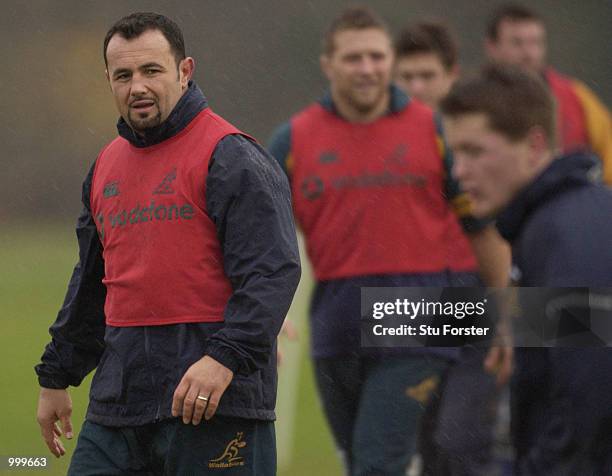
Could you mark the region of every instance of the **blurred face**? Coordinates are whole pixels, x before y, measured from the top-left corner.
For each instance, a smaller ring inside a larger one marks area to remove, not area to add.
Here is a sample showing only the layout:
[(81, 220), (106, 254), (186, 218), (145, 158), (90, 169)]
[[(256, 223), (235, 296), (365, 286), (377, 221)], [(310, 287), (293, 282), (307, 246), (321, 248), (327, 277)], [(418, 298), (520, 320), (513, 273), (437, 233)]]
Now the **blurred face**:
[(118, 35), (112, 36), (107, 49), (107, 75), (118, 111), (135, 132), (141, 134), (165, 121), (186, 89), (193, 72), (193, 58), (186, 58), (177, 65), (169, 44), (163, 34), (158, 30), (147, 30), (138, 37), (128, 40)]
[(468, 114), (452, 118), (446, 116), (443, 118), (445, 134), (454, 157), (453, 174), (459, 181), (463, 190), (467, 193), (471, 201), (473, 215), (478, 218), (493, 216), (507, 205), (521, 189), (527, 185), (544, 167), (549, 157), (541, 131), (535, 130), (523, 140), (513, 142), (501, 134), (491, 129), (486, 114)]
[(457, 69), (453, 68), (449, 70), (445, 67), (439, 57), (433, 53), (420, 53), (412, 55), (399, 57), (396, 59), (394, 78), (396, 83), (401, 88), (410, 96), (414, 97), (427, 104), (434, 109), (437, 109), (439, 102), (446, 96), (457, 77)]
[(388, 106), (393, 58), (393, 52), (390, 38), (385, 31), (375, 28), (359, 30), (344, 30), (337, 32), (334, 36), (334, 51), (329, 55), (323, 55), (320, 60), (323, 71), (330, 82), (332, 96), (339, 110), (350, 119), (358, 120), (371, 118), (379, 113), (383, 114)]
[(543, 24), (536, 21), (520, 21), (504, 20), (499, 24), (497, 40), (492, 41), (487, 39), (487, 52), (490, 58), (497, 62), (513, 65), (521, 67), (530, 72), (540, 73), (543, 69), (545, 65), (546, 47), (546, 32)]

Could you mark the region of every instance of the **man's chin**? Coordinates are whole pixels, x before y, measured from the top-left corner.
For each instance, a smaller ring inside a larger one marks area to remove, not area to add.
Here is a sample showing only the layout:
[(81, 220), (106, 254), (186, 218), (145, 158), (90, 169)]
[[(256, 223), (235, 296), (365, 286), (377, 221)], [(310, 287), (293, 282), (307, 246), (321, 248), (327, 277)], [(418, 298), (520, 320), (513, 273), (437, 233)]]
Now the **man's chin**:
[(364, 114), (370, 113), (372, 111), (378, 106), (379, 102), (379, 98), (372, 100), (365, 100), (361, 99), (352, 101), (354, 108), (361, 113)]
[(470, 215), (477, 219), (484, 219), (490, 217), (494, 212), (494, 207), (487, 203), (476, 199), (472, 196), (469, 196), (471, 205), (470, 210)]
[(146, 132), (158, 126), (161, 122), (158, 116), (152, 118), (143, 120), (143, 119), (130, 120), (130, 125), (132, 129), (136, 132), (140, 134), (146, 134)]
[(470, 211), (470, 215), (479, 220), (483, 220), (492, 219), (496, 217), (504, 208), (504, 206), (494, 206), (491, 204), (475, 204), (473, 201)]
[(538, 76), (540, 76), (545, 70), (544, 66), (542, 64), (530, 62), (522, 62), (521, 64), (521, 68), (525, 71), (531, 74)]

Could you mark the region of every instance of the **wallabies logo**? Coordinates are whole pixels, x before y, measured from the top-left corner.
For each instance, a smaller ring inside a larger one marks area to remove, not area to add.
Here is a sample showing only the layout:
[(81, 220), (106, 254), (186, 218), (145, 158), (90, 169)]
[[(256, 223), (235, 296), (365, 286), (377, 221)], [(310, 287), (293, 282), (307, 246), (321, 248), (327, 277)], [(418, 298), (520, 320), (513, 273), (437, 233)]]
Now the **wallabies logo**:
[(245, 462), (243, 457), (239, 456), (239, 450), (247, 446), (246, 441), (243, 441), (243, 432), (238, 432), (235, 438), (228, 443), (222, 455), (215, 459), (210, 460), (208, 463), (208, 468), (229, 468), (239, 466), (244, 466)]

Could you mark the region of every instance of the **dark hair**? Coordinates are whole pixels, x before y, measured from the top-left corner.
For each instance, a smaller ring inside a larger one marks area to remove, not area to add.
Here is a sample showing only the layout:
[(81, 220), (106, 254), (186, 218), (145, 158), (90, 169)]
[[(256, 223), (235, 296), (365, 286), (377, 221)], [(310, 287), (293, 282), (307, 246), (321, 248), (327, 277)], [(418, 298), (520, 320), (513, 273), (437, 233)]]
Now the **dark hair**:
[(510, 3), (511, 4), (504, 4), (495, 9), (491, 15), (489, 21), (487, 28), (487, 38), (494, 41), (497, 40), (499, 32), (499, 28), (502, 22), (508, 20), (513, 22), (530, 21), (541, 23), (544, 23), (543, 18), (533, 10), (523, 5)]
[(334, 40), (337, 33), (346, 30), (363, 30), (372, 28), (379, 29), (389, 34), (389, 30), (384, 20), (368, 7), (364, 6), (353, 6), (346, 9), (342, 12), (333, 20), (325, 34), (323, 39), (322, 46), (323, 53), (329, 56), (333, 53), (335, 46)]
[(484, 67), (478, 76), (458, 81), (451, 89), (450, 93), (441, 101), (440, 108), (443, 115), (454, 117), (476, 113), (485, 113), (491, 128), (513, 141), (524, 139), (534, 126), (541, 126), (553, 149), (556, 141), (555, 104), (547, 86), (539, 76), (525, 72), (514, 66), (491, 64)]
[(456, 65), (458, 53), (456, 43), (448, 27), (442, 23), (438, 22), (421, 22), (407, 27), (400, 32), (395, 43), (395, 51), (397, 57), (410, 56), (415, 54), (428, 53), (435, 54), (440, 60), (448, 71)]
[(104, 39), (103, 50), (105, 65), (108, 66), (106, 53), (108, 45), (112, 37), (117, 34), (128, 40), (138, 37), (146, 31), (151, 30), (159, 30), (164, 36), (170, 45), (171, 50), (174, 55), (177, 66), (186, 56), (183, 35), (177, 24), (168, 18), (160, 14), (148, 12), (136, 12), (122, 18), (113, 25), (108, 31)]

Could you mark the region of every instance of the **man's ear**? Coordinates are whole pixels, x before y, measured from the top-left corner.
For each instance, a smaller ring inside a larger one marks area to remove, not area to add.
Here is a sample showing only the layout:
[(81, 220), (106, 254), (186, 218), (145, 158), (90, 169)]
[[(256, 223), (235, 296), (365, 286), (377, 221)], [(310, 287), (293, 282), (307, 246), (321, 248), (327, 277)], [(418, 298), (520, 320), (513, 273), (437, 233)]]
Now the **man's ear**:
[(106, 67), (105, 72), (105, 77), (108, 83), (109, 87), (112, 93), (112, 87), (110, 79), (110, 75), (108, 70)]
[(331, 76), (330, 78), (331, 73), (330, 68), (330, 59), (328, 55), (326, 54), (321, 54), (319, 58), (320, 66), (321, 70), (325, 76), (328, 80), (329, 81), (331, 81)]
[(495, 41), (489, 38), (486, 38), (484, 42), (484, 47), (487, 58), (490, 60), (496, 61), (497, 53), (497, 46)]
[(187, 88), (189, 81), (192, 79), (195, 68), (195, 63), (193, 57), (185, 57), (179, 64), (179, 80), (181, 84), (182, 89)]
[(460, 75), (460, 68), (459, 64), (456, 64), (452, 66), (449, 73), (450, 73), (452, 80), (453, 83), (457, 81)]
[(544, 157), (548, 157), (554, 149), (553, 143), (552, 145), (543, 127), (536, 125), (529, 130), (527, 137), (530, 154), (530, 161), (531, 165), (537, 167), (541, 165), (540, 163)]

